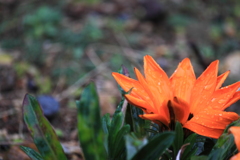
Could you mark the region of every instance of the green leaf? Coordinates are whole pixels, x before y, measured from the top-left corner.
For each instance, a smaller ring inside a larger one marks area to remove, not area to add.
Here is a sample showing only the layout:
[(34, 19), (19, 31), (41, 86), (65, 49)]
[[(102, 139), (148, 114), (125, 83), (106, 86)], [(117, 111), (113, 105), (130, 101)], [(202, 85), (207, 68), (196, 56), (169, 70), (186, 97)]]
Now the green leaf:
[(140, 160), (138, 159), (145, 160), (152, 160), (159, 159), (166, 150), (167, 149), (171, 146), (173, 142), (175, 137), (175, 133), (173, 132), (164, 132), (156, 136), (146, 145), (134, 156), (132, 160)]
[(33, 160), (43, 160), (42, 156), (37, 152), (31, 148), (23, 146), (20, 146), (21, 150), (22, 150)]
[(108, 149), (109, 153), (108, 155), (110, 159), (118, 159), (122, 156), (123, 157), (125, 157), (126, 154), (125, 150), (125, 146), (124, 137), (130, 130), (130, 126), (128, 125), (124, 125), (124, 117), (123, 113), (116, 110), (115, 113), (112, 118), (111, 123), (109, 127), (108, 144)]
[(192, 156), (190, 160), (207, 160), (209, 158), (206, 156)]
[(236, 149), (234, 141), (234, 138), (232, 134), (230, 134), (224, 133), (218, 140), (212, 150), (209, 155), (209, 160), (224, 159), (229, 159), (232, 155)]
[(182, 155), (181, 158), (181, 159), (188, 160), (190, 159), (190, 157), (196, 154), (197, 149), (196, 144), (195, 146), (196, 140), (198, 135), (195, 133), (193, 133), (187, 137), (184, 142), (184, 144), (188, 144), (190, 145), (186, 146), (185, 150), (184, 150)]
[(146, 120), (143, 119), (138, 116), (143, 114), (143, 111), (140, 109), (130, 104), (128, 104), (126, 112), (125, 121), (125, 123), (129, 124), (131, 128), (131, 131), (135, 133), (138, 137), (142, 137), (146, 136), (146, 128), (150, 128), (150, 126), (147, 126)]
[(28, 128), (39, 151), (44, 160), (65, 160), (66, 158), (61, 145), (57, 138), (57, 137), (53, 129), (50, 124), (44, 116), (40, 106), (36, 98), (28, 94), (27, 94), (24, 99), (23, 104), (23, 112), (24, 120)]
[(237, 150), (235, 145), (234, 138), (232, 134), (228, 134), (228, 129), (232, 126), (240, 126), (240, 121), (239, 119), (233, 122), (229, 125), (228, 125), (224, 131), (224, 132), (219, 138), (215, 144), (215, 145), (211, 151), (209, 155), (209, 156), (208, 160), (224, 159), (228, 159), (233, 156), (233, 155)]
[(125, 136), (125, 140), (127, 152), (127, 160), (131, 160), (134, 155), (145, 145), (147, 144), (148, 140), (146, 138), (140, 139), (138, 139), (134, 133), (130, 133), (132, 134), (129, 134)]
[(110, 114), (108, 113), (106, 114), (102, 117), (102, 127), (105, 135), (104, 138), (104, 146), (107, 153), (109, 156), (108, 144), (109, 130), (109, 129), (111, 125)]
[(104, 133), (103, 133), (101, 121), (100, 114), (99, 102), (97, 92), (94, 84), (90, 83), (83, 91), (82, 95), (80, 100), (76, 102), (78, 110), (78, 134), (81, 145), (85, 158), (86, 159), (101, 160), (105, 160), (106, 158), (106, 152), (104, 149)]
[(183, 144), (183, 140), (184, 136), (183, 129), (181, 123), (177, 122), (176, 121), (175, 130), (176, 135), (173, 143), (173, 147), (174, 157), (176, 157), (178, 153), (178, 152)]
[(110, 120), (110, 115), (108, 114), (104, 115), (102, 119), (102, 127), (105, 134), (104, 141), (104, 145), (106, 149), (108, 155), (108, 159), (115, 159), (113, 160), (121, 159), (125, 159), (126, 155), (126, 149), (125, 145), (124, 136), (130, 132), (130, 126), (125, 124), (125, 116), (123, 112), (122, 111), (122, 107), (123, 103), (120, 102), (120, 103), (114, 114), (112, 118), (112, 120)]

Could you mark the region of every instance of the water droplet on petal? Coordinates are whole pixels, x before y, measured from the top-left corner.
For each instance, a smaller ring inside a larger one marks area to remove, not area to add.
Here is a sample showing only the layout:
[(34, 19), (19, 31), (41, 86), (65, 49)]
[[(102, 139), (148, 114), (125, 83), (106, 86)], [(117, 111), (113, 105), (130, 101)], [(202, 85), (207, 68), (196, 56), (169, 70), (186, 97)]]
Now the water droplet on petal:
[(203, 88), (206, 89), (210, 89), (212, 85), (207, 85)]
[(162, 83), (158, 82), (158, 86), (159, 85)]
[(222, 114), (219, 114), (219, 116), (222, 116)]
[(213, 102), (217, 99), (215, 98), (214, 98), (210, 101)]
[(221, 99), (217, 102), (221, 104), (225, 102), (225, 100), (223, 99)]

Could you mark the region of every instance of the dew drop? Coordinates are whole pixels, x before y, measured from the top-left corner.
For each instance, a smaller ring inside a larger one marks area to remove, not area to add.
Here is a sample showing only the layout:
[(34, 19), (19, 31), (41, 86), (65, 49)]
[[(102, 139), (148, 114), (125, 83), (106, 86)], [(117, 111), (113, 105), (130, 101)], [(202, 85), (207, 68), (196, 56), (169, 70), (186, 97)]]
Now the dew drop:
[(219, 114), (219, 116), (222, 116), (222, 114)]
[(217, 102), (221, 104), (225, 102), (225, 100), (221, 99)]
[(215, 98), (214, 98), (210, 101), (213, 102), (217, 99)]
[(212, 85), (207, 85), (203, 88), (206, 89), (210, 89)]
[(158, 82), (158, 86), (159, 85), (162, 83)]

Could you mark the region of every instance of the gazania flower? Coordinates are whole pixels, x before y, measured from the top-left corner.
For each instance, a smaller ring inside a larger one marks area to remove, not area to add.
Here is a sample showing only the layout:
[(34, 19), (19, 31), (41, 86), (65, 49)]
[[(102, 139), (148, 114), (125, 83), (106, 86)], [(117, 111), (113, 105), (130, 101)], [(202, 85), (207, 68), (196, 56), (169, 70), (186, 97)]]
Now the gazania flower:
[(240, 82), (235, 83), (226, 87), (221, 87), (221, 86), (230, 72), (228, 71), (219, 76), (217, 76), (219, 60), (217, 60), (211, 63), (205, 71), (196, 79), (190, 60), (186, 58), (179, 64), (176, 70), (170, 78), (167, 75), (151, 56), (148, 55), (144, 57), (144, 68), (145, 78), (136, 67), (135, 72), (137, 80), (132, 79), (116, 72), (112, 74), (120, 86), (127, 92), (132, 89), (130, 93), (125, 95), (128, 101), (134, 105), (142, 109), (145, 113), (139, 116), (144, 119), (150, 120), (160, 125), (164, 124), (165, 126), (169, 127), (173, 121), (178, 121), (186, 128), (201, 135), (216, 138), (220, 136), (227, 125), (239, 118), (238, 114), (231, 112), (227, 112), (223, 111), (240, 98), (240, 92), (236, 90), (240, 87)]
[[(240, 127), (238, 126), (233, 126), (229, 128), (229, 132), (233, 134), (235, 143), (239, 152), (240, 152)], [(229, 160), (240, 160), (240, 153), (239, 153), (235, 155)]]

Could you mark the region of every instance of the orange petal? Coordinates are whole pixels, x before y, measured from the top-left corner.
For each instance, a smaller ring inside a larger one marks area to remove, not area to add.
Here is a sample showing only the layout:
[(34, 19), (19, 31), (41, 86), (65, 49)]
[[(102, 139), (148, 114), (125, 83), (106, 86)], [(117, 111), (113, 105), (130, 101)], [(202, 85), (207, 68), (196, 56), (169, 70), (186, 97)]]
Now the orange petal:
[(136, 68), (134, 68), (134, 71), (138, 80), (144, 89), (148, 94), (150, 98), (148, 101), (149, 103), (149, 101), (153, 102), (155, 106), (159, 106), (159, 104), (157, 100), (157, 97), (155, 95), (158, 93), (153, 93), (151, 92), (147, 83), (145, 79), (138, 69)]
[(202, 108), (200, 107), (212, 94), (215, 91), (217, 78), (218, 66), (219, 61), (217, 60), (213, 62), (208, 66), (208, 67), (200, 76), (196, 81), (193, 88), (191, 97), (191, 101), (190, 106), (191, 106), (190, 111), (191, 113), (195, 114), (201, 110)]
[(164, 119), (166, 118), (161, 115), (157, 114), (142, 114), (144, 115), (140, 115), (138, 116), (144, 119), (153, 121), (157, 123), (160, 122), (166, 125), (167, 127), (169, 123), (168, 119)]
[(233, 134), (235, 143), (238, 149), (239, 152), (240, 150), (240, 127), (238, 126), (233, 126), (229, 128), (229, 131)]
[(233, 104), (233, 103), (237, 102), (240, 98), (240, 91), (236, 91), (238, 92), (235, 92), (232, 98), (225, 104), (223, 108), (227, 108)]
[(154, 60), (151, 56), (148, 55), (144, 57), (144, 69), (145, 77), (151, 91), (151, 92), (155, 94), (154, 96), (158, 97), (160, 105), (164, 100), (169, 100), (172, 98), (172, 94), (170, 86), (170, 82), (167, 75), (162, 69)]
[(228, 125), (232, 122), (238, 119), (239, 117), (239, 115), (234, 112), (227, 112), (216, 110), (211, 109), (207, 109), (207, 110), (200, 111), (197, 115), (193, 115), (195, 116), (189, 121), (197, 123), (210, 128), (221, 129), (225, 129), (227, 125)]
[(221, 110), (223, 110), (230, 106), (231, 105), (226, 105), (226, 103), (228, 103), (233, 97), (236, 92), (240, 86), (240, 82), (237, 82), (233, 84), (220, 89), (216, 90), (210, 98), (209, 101), (205, 102), (207, 103), (202, 105), (209, 107), (210, 107), (214, 109)]
[(217, 139), (218, 138), (220, 137), (224, 130), (223, 129), (219, 129), (209, 128), (194, 122), (188, 121), (189, 122), (185, 123), (183, 127), (188, 129), (200, 135), (208, 137)]
[(185, 122), (184, 127), (189, 129), (201, 135), (210, 137), (214, 138), (218, 138), (226, 127), (228, 125), (239, 118), (239, 115), (233, 112), (226, 112), (217, 110), (209, 109), (208, 110), (204, 110), (200, 112), (196, 115), (194, 115), (194, 117), (186, 123)]
[(152, 104), (147, 103), (145, 100), (140, 99), (128, 94), (125, 95), (125, 96), (128, 101), (129, 102), (137, 107), (138, 107), (142, 109), (148, 113), (152, 113), (150, 112), (156, 113), (156, 109), (152, 106), (154, 105)]
[(232, 159), (229, 160), (240, 160), (240, 153), (237, 154), (230, 158)]
[(181, 62), (180, 62), (176, 70), (171, 77), (170, 80), (171, 85), (173, 90), (173, 95), (189, 103), (192, 89), (196, 80), (195, 74), (193, 70), (193, 68), (189, 59), (187, 58), (186, 58)]
[(169, 117), (169, 113), (165, 105), (165, 108), (163, 104), (164, 103), (160, 100), (159, 96), (162, 96), (157, 94), (159, 93), (157, 92), (153, 92), (157, 90), (152, 91), (149, 89), (149, 85), (147, 83), (145, 79), (138, 69), (136, 68), (134, 68), (135, 73), (138, 80), (141, 84), (145, 90), (148, 94), (150, 98), (149, 100), (146, 100), (147, 102), (152, 104), (153, 102), (154, 106), (155, 107), (153, 107), (155, 111), (154, 113), (158, 113), (163, 115), (167, 117)]
[(172, 107), (174, 111), (175, 119), (179, 121), (182, 124), (184, 124), (187, 120), (189, 116), (190, 111), (190, 107), (189, 104), (182, 100), (182, 99), (175, 97), (172, 102)]
[(126, 93), (127, 92), (131, 89), (133, 90), (129, 93), (132, 95), (138, 98), (145, 99), (143, 100), (149, 99), (149, 96), (142, 86), (139, 82), (135, 80), (118, 73), (114, 72), (112, 74), (115, 79), (118, 83), (123, 89)]
[(231, 71), (226, 71), (226, 72), (217, 77), (217, 81), (216, 90), (220, 88), (226, 79), (230, 72)]

